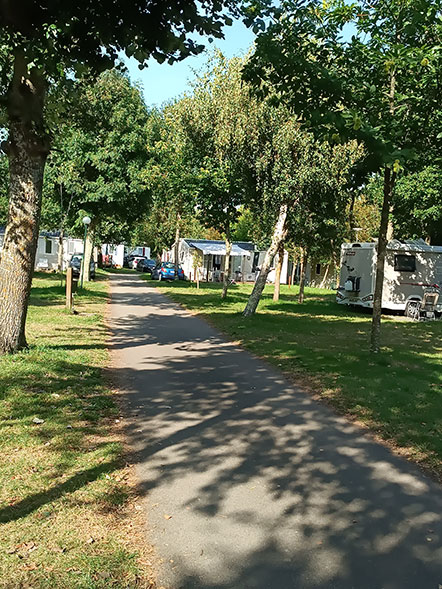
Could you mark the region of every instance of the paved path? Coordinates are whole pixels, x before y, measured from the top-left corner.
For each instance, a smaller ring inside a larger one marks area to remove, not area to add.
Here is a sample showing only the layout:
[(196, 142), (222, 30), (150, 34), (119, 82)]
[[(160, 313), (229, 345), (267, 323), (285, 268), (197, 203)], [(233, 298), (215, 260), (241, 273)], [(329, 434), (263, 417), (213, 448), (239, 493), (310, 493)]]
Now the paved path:
[(417, 469), (391, 454), (327, 408), (293, 386), (268, 366), (226, 341), (211, 327), (132, 275), (112, 277), (112, 316), (114, 353), (120, 380), (129, 400), (130, 435), (138, 456), (138, 473), (149, 503), (148, 522), (150, 538), (164, 562), (159, 573), (159, 584), (169, 589), (314, 589), (438, 589), (442, 584), (442, 493), (439, 487), (421, 474)]

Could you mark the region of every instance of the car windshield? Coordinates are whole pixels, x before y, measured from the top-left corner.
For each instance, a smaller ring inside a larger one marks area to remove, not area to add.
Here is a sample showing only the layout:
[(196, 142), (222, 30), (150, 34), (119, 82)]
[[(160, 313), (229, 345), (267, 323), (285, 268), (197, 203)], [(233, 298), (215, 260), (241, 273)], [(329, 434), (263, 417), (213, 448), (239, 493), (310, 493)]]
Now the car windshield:
[(163, 263), (163, 267), (170, 269), (174, 269), (175, 267), (175, 265), (173, 263), (169, 262), (165, 263)]

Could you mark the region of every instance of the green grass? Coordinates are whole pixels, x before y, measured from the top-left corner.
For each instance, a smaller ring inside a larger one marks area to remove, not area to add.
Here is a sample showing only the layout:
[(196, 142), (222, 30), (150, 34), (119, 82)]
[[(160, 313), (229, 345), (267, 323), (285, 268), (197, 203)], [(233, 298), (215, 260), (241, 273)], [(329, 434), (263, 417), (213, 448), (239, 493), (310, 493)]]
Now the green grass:
[(226, 303), (220, 299), (220, 285), (203, 283), (200, 291), (191, 283), (161, 283), (160, 288), (178, 302), (198, 312), (231, 337), (253, 352), (271, 362), (298, 381), (307, 382), (311, 388), (340, 411), (368, 426), (397, 449), (442, 477), (442, 321), (412, 323), (401, 317), (384, 316), (382, 328), (382, 353), (374, 356), (368, 350), (371, 315), (336, 304), (334, 291), (306, 288), (306, 301), (302, 306), (296, 302), (297, 288), (281, 287), (281, 300), (275, 304), (272, 299), (273, 286), (267, 285), (257, 313), (254, 317), (246, 319), (240, 315), (251, 289), (250, 285), (231, 286)]
[[(107, 330), (103, 321), (109, 286), (100, 272), (97, 280), (76, 296), (77, 315), (68, 314), (64, 308), (64, 290), (57, 275), (37, 274), (34, 279), (27, 331), (29, 350), (15, 355), (0, 358), (0, 524), (0, 587), (65, 588), (97, 588), (142, 586), (140, 566), (127, 512), (134, 493), (128, 482), (131, 473), (125, 466), (121, 437), (116, 420), (120, 416), (109, 385), (103, 378), (103, 368), (108, 363)], [(40, 424), (34, 423), (34, 419), (45, 420)]]

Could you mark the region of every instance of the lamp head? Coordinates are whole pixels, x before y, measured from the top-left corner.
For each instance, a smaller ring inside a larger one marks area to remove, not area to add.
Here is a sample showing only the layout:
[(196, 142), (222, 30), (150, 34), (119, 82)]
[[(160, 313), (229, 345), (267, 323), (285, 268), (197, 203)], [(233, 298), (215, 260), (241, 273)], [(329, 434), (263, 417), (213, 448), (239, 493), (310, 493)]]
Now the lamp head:
[(82, 221), (83, 221), (83, 224), (87, 226), (90, 225), (91, 221), (91, 218), (89, 216), (85, 216)]

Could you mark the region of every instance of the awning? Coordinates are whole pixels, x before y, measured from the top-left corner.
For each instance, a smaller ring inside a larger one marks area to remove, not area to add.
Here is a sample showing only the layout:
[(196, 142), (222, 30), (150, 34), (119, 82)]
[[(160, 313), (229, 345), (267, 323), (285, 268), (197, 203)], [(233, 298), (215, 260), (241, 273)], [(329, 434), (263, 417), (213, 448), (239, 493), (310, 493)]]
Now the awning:
[[(191, 241), (190, 246), (200, 250), (204, 255), (214, 255), (225, 256), (226, 254), (225, 244), (221, 244), (213, 243), (212, 244), (192, 243)], [(250, 256), (252, 252), (244, 249), (233, 243), (232, 247), (231, 256), (238, 256), (245, 257)]]

